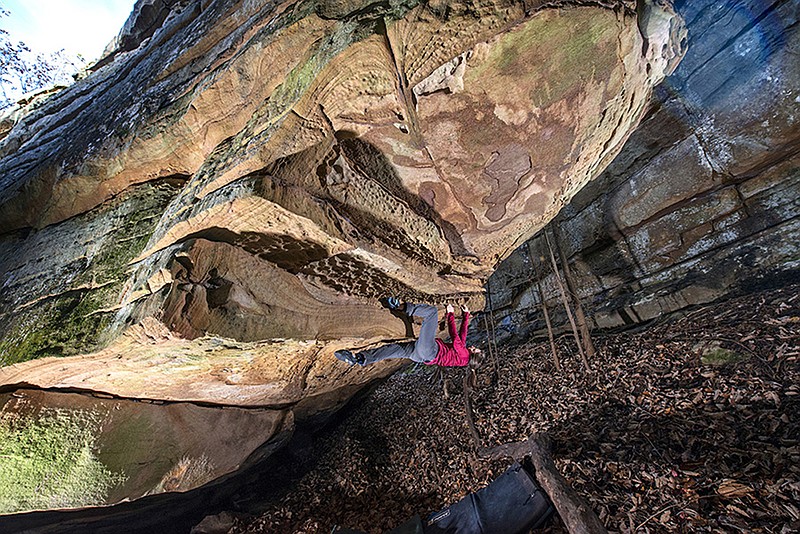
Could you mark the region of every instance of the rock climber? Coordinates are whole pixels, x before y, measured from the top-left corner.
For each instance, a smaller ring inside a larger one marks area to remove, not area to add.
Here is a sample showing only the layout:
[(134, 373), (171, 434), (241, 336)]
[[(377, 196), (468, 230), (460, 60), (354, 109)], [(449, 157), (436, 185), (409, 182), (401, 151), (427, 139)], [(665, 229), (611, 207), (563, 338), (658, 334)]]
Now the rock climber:
[(383, 346), (354, 353), (349, 350), (340, 350), (335, 352), (336, 358), (352, 365), (356, 364), (363, 366), (390, 358), (407, 358), (415, 362), (446, 367), (462, 367), (470, 364), (470, 357), (478, 358), (482, 351), (475, 346), (465, 346), (470, 314), (466, 305), (461, 305), (463, 317), (460, 329), (457, 332), (453, 306), (449, 303), (446, 308), (446, 319), (452, 342), (444, 342), (436, 337), (438, 322), (438, 313), (435, 305), (403, 303), (396, 297), (388, 297), (387, 304), (390, 309), (404, 313), (410, 317), (417, 316), (423, 319), (417, 340), (407, 342), (388, 344)]

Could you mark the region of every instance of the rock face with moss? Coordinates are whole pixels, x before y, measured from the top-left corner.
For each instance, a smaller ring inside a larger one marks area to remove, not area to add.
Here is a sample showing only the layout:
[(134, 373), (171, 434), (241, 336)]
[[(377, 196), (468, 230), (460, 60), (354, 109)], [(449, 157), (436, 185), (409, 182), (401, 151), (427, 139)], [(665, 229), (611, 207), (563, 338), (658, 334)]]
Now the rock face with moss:
[[(678, 17), (663, 1), (398, 1), (323, 0), (276, 3), (267, 2), (142, 0), (93, 73), (66, 91), (34, 99), (0, 123), (0, 365), (0, 386), (80, 389), (137, 400), (160, 426), (170, 415), (228, 429), (251, 450), (258, 441), (282, 445), (295, 420), (323, 420), (366, 384), (392, 372), (399, 364), (386, 361), (366, 368), (348, 367), (332, 357), (336, 349), (364, 347), (409, 335), (409, 327), (375, 301), (390, 293), (434, 303), (456, 298), (480, 309), (486, 280), (501, 328), (523, 333), (543, 327), (530, 260), (544, 251), (540, 230), (553, 219), (583, 302), (597, 327), (614, 327), (646, 321), (741, 290), (797, 279), (800, 252), (800, 190), (798, 117), (800, 28), (796, 3), (677, 1)], [(184, 435), (167, 445), (198, 452), (190, 456), (175, 454), (110, 495), (112, 500), (153, 490), (183, 489), (236, 468), (242, 458), (202, 455), (216, 445)], [(100, 440), (111, 475), (125, 469), (112, 453), (122, 440), (146, 449), (168, 447), (112, 419)], [(139, 501), (159, 513), (203, 500), (196, 494)], [(702, 348), (703, 363), (734, 362), (740, 355), (711, 346)], [(545, 293), (558, 310), (555, 279), (545, 276)], [(234, 432), (251, 424), (263, 426), (260, 434)]]
[[(688, 27), (688, 52), (678, 69), (657, 88), (649, 112), (613, 163), (595, 180), (574, 197), (556, 222), (581, 298), (597, 326), (608, 328), (640, 323), (695, 305), (711, 302), (730, 293), (784, 284), (797, 279), (800, 255), (800, 175), (798, 109), (800, 90), (798, 11), (793, 4), (743, 1), (734, 3), (686, 2), (679, 7)], [(502, 264), (491, 280), (497, 317), (519, 332), (544, 327), (526, 246)], [(562, 317), (555, 281), (548, 273), (544, 286), (552, 308)], [(541, 235), (531, 242), (534, 259), (545, 249)]]
[(159, 493), (192, 489), (234, 471), (264, 443), (264, 436), (287, 434), (293, 423), (288, 410), (227, 408), (223, 410), (186, 403), (156, 404), (117, 399), (101, 398), (73, 393), (58, 393), (25, 389), (0, 395), (0, 450), (3, 460), (0, 476), (0, 514), (40, 509), (102, 505)]
[(32, 107), (0, 143), (0, 219), (4, 293), (0, 313), (4, 364), (42, 356), (76, 354), (113, 340), (128, 326), (154, 316), (184, 339), (213, 334), (248, 342), (270, 338), (316, 339), (402, 337), (407, 329), (374, 301), (386, 293), (438, 303), (455, 296), (480, 304), (481, 284), (497, 262), (548, 221), (584, 185), (611, 161), (640, 119), (653, 86), (674, 68), (682, 55), (682, 24), (669, 8), (646, 4), (637, 15), (632, 2), (572, 3), (568, 9), (508, 0), (430, 3), (303, 2), (276, 4), (221, 1), (209, 2), (141, 2), (92, 75)]
[(77, 355), (95, 346), (101, 339), (103, 330), (110, 324), (115, 312), (115, 305), (129, 275), (129, 263), (138, 254), (149, 238), (158, 219), (183, 182), (171, 180), (155, 180), (149, 183), (137, 185), (89, 211), (58, 224), (39, 229), (25, 229), (5, 234), (0, 241), (0, 261), (3, 267), (3, 274), (0, 322), (0, 364), (5, 365), (43, 356)]
[(578, 191), (612, 161), (642, 117), (654, 86), (673, 70), (684, 53), (685, 33), (682, 21), (665, 2), (583, 1), (556, 3), (505, 0), (429, 1), (304, 0), (280, 3), (225, 0), (141, 1), (92, 74), (62, 92), (29, 102), (0, 142), (0, 355), (3, 365), (24, 362), (0, 370), (0, 384), (89, 389), (126, 397), (272, 407), (308, 417), (333, 410), (365, 383), (393, 371), (396, 362), (352, 370), (333, 359), (333, 350), (400, 339), (414, 332), (376, 302), (388, 293), (439, 304), (451, 298), (482, 306), (482, 285), (499, 261), (548, 222)]

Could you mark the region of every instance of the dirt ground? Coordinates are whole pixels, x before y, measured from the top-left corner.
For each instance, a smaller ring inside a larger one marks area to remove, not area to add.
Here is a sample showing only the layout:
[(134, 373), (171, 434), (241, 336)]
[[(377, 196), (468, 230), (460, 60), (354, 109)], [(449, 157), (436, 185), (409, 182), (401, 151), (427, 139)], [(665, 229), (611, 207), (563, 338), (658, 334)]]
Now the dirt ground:
[[(584, 374), (570, 334), (557, 340), (563, 369), (556, 373), (547, 340), (499, 348), (497, 383), (492, 383), (492, 363), (481, 366), (471, 398), (482, 447), (524, 439), (534, 432), (547, 432), (552, 439), (555, 464), (575, 489), (588, 500), (610, 532), (746, 532), (787, 533), (800, 531), (800, 286), (745, 296), (699, 309), (668, 322), (651, 324), (637, 332), (594, 335), (598, 354), (591, 359), (591, 372)], [(463, 386), (464, 369), (435, 370), (410, 366), (353, 403), (337, 426), (307, 437), (275, 470), (276, 485), (244, 499), (234, 533), (330, 533), (335, 524), (376, 534), (389, 530), (415, 514), (425, 517), (489, 483), (506, 469), (511, 462), (478, 460), (466, 420)], [(565, 532), (558, 517), (543, 532)]]

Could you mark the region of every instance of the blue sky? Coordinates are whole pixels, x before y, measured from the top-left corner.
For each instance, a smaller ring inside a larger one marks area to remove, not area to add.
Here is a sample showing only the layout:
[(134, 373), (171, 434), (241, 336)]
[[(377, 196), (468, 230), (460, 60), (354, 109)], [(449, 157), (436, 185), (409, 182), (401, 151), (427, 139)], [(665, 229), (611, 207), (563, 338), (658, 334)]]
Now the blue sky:
[(88, 62), (96, 61), (106, 45), (117, 34), (132, 10), (135, 0), (0, 0), (0, 7), (12, 12), (9, 16), (0, 18), (0, 27), (8, 31), (11, 42), (24, 41), (33, 52), (49, 54), (63, 48), (70, 53), (81, 53)]

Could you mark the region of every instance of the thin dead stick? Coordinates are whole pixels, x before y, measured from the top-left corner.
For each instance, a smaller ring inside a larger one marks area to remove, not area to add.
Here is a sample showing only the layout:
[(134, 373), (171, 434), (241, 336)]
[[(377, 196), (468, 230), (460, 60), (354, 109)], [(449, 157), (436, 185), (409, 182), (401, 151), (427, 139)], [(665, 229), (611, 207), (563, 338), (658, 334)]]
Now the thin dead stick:
[(546, 434), (534, 434), (526, 441), (501, 445), (490, 449), (482, 449), (478, 456), (495, 459), (510, 457), (519, 460), (529, 455), (534, 465), (536, 478), (553, 503), (559, 515), (571, 534), (600, 534), (607, 533), (605, 528), (587, 502), (573, 489), (556, 468), (549, 451), (548, 439)]
[(463, 386), (464, 398), (467, 421), (475, 446), (475, 450), (478, 451), (482, 450), (481, 440), (474, 422), (474, 415), (470, 396), (471, 390), (470, 382), (475, 378), (474, 370), (468, 368), (464, 377)]
[(573, 332), (578, 351), (587, 372), (591, 370), (582, 346), (579, 334), (567, 297), (564, 285), (558, 272), (558, 268), (549, 238), (545, 229), (544, 235), (548, 250), (555, 278), (560, 292), (560, 296)]
[(546, 303), (542, 289), (540, 274), (531, 249), (531, 244), (529, 240), (527, 243), (527, 252), (529, 261), (531, 264), (536, 283), (543, 314), (545, 321), (548, 334), (548, 337), (556, 370), (560, 372), (561, 368), (555, 342), (547, 304)]
[(569, 267), (562, 239), (557, 225), (553, 225), (553, 230), (560, 261), (568, 289), (575, 306), (575, 314), (577, 322), (584, 344), (584, 348), (588, 357), (594, 356), (596, 351), (592, 341), (586, 318), (576, 288), (575, 282)]
[(497, 354), (498, 353), (496, 341), (495, 318), (494, 318), (490, 287), (490, 282), (487, 280), (486, 288), (487, 292), (487, 302), (489, 310), (489, 316), (490, 320), (489, 322), (491, 330), (491, 342), (493, 349), (491, 356), (492, 357), (493, 373), (493, 382), (496, 384), (499, 380), (499, 366)]
[(634, 528), (633, 532), (637, 532), (640, 529), (651, 520), (658, 516), (662, 514), (666, 511), (676, 507), (677, 506), (681, 505), (681, 503), (674, 503), (659, 510), (650, 516), (643, 522)]
[(487, 352), (489, 353), (489, 357), (492, 362), (493, 366), (496, 359), (493, 352), (493, 346), (491, 333), (489, 329), (489, 320), (487, 316), (488, 314), (484, 312), (482, 315), (484, 325), (484, 329), (486, 333), (487, 337)]

